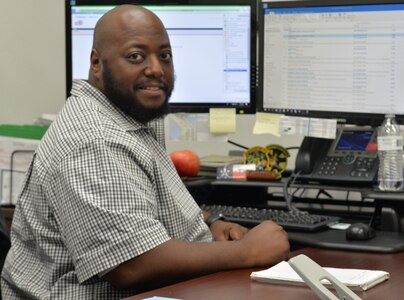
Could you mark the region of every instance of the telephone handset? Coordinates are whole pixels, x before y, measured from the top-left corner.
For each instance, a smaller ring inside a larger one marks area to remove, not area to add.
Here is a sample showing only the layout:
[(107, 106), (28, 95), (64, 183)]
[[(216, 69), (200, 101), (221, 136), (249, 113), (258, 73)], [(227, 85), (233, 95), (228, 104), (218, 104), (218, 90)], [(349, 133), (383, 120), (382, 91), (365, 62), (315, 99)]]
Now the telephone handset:
[(296, 158), (295, 169), (295, 173), (299, 172), (299, 179), (309, 181), (341, 183), (366, 184), (371, 184), (376, 178), (378, 168), (377, 147), (375, 130), (370, 127), (343, 127), (338, 129), (336, 140), (309, 137), (305, 137), (302, 143)]

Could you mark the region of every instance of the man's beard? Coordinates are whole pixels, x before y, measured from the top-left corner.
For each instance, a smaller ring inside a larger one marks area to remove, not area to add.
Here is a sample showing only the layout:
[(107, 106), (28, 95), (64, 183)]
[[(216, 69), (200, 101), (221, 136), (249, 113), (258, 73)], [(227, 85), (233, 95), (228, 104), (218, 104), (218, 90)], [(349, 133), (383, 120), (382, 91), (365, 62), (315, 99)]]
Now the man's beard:
[(163, 104), (158, 108), (147, 108), (140, 104), (137, 98), (133, 98), (133, 96), (126, 94), (122, 92), (117, 81), (113, 78), (112, 74), (109, 69), (106, 61), (103, 62), (104, 67), (102, 75), (104, 84), (104, 93), (109, 100), (116, 106), (125, 113), (137, 121), (142, 123), (146, 123), (157, 118), (163, 117), (167, 114), (169, 110), (168, 101), (173, 91), (173, 87), (170, 87), (166, 92), (166, 98)]

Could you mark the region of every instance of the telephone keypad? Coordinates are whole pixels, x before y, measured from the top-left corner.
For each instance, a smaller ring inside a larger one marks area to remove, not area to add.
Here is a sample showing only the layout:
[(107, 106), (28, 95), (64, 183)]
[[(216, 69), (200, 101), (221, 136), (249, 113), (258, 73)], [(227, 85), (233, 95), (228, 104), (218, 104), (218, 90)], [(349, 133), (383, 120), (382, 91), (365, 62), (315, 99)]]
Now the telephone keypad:
[(332, 177), (334, 175), (340, 176), (342, 174), (349, 174), (350, 177), (363, 178), (370, 178), (374, 164), (376, 159), (373, 157), (360, 157), (353, 155), (349, 154), (342, 157), (338, 156), (328, 156), (320, 163), (317, 174), (323, 176), (328, 176)]
[(355, 162), (355, 156), (353, 155), (347, 155), (343, 157), (343, 163), (347, 165), (349, 165)]

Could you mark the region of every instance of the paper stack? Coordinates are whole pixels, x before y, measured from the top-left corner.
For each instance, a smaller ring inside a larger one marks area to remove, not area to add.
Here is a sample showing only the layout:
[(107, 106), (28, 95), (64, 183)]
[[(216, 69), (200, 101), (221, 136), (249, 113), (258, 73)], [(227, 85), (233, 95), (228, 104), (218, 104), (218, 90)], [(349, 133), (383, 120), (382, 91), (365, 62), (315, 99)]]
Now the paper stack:
[[(324, 267), (324, 269), (334, 276), (340, 281), (352, 290), (364, 291), (386, 280), (390, 277), (390, 273), (383, 271), (356, 269), (348, 269)], [(301, 278), (286, 261), (283, 261), (268, 269), (261, 271), (251, 273), (251, 279), (262, 282), (305, 285), (304, 281)], [(331, 286), (331, 284), (325, 280), (321, 282), (326, 286)]]

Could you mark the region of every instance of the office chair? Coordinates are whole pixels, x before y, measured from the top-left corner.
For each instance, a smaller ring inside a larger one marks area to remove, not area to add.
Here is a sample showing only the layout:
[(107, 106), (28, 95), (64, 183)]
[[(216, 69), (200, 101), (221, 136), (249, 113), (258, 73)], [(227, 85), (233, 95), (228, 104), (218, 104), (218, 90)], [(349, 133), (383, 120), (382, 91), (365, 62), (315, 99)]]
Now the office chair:
[(9, 231), (2, 213), (0, 209), (0, 271), (2, 270), (5, 259), (7, 254), (10, 247), (10, 242)]
[[(7, 254), (11, 245), (10, 244), (10, 240), (9, 231), (2, 213), (0, 209), (0, 273), (1, 273), (4, 263)], [(0, 289), (0, 300), (2, 299), (1, 294), (1, 286)]]

